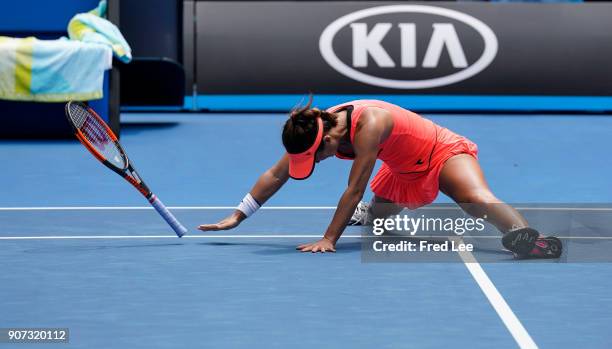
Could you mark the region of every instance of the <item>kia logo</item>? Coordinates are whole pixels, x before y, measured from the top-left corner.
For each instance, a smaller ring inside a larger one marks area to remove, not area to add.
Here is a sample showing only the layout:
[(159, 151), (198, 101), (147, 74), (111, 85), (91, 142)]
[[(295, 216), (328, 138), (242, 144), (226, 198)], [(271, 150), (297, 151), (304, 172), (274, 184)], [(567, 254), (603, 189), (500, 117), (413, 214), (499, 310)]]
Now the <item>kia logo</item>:
[[(338, 72), (350, 78), (367, 84), (394, 89), (423, 89), (449, 85), (469, 78), (484, 70), (495, 58), (498, 48), (497, 38), (492, 30), (484, 23), (475, 17), (453, 10), (431, 6), (415, 5), (393, 5), (370, 8), (351, 13), (339, 18), (327, 26), (321, 35), (319, 42), (319, 49), (326, 62)], [(359, 71), (371, 65), (377, 68), (410, 69), (422, 68), (427, 69), (437, 68), (443, 52), (447, 52), (452, 67), (455, 71), (448, 75), (423, 79), (410, 80), (376, 76)], [(407, 13), (432, 15), (436, 20), (432, 25), (432, 33), (423, 53), (417, 52), (417, 25), (409, 20), (399, 23), (377, 23), (373, 25), (363, 22), (369, 17), (381, 15), (402, 14)], [(439, 17), (445, 17), (465, 24), (476, 31), (484, 43), (484, 49), (479, 58), (470, 65), (460, 38), (453, 22), (439, 21)], [(342, 61), (334, 51), (333, 42), (337, 34), (346, 26), (350, 29), (352, 36), (352, 61), (348, 64)], [(382, 42), (391, 30), (399, 31), (399, 57), (391, 57)]]

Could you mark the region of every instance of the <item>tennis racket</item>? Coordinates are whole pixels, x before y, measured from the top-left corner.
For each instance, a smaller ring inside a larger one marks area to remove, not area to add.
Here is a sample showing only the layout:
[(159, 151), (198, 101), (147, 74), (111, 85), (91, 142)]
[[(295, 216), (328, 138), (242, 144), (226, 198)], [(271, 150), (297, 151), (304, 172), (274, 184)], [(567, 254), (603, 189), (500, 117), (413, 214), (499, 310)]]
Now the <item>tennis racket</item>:
[(174, 230), (180, 238), (188, 231), (172, 214), (157, 197), (150, 190), (143, 181), (134, 168), (117, 139), (115, 135), (105, 122), (95, 113), (95, 111), (83, 103), (70, 101), (65, 108), (66, 115), (75, 132), (77, 139), (101, 162), (106, 166), (121, 176), (136, 188), (149, 202)]

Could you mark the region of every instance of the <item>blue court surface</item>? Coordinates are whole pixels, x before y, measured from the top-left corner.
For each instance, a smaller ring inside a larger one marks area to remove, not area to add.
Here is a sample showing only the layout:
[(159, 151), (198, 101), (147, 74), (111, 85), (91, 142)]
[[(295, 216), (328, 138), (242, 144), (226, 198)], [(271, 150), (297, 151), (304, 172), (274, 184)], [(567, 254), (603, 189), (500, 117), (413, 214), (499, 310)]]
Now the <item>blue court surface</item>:
[[(611, 212), (605, 204), (612, 202), (610, 142), (611, 117), (588, 115), (428, 115), (432, 120), (474, 140), (480, 147), (480, 161), (494, 193), (507, 202), (561, 213), (568, 204), (598, 218), (559, 228), (552, 222), (540, 222), (538, 228), (564, 237), (570, 256), (558, 261), (513, 261), (497, 240), (490, 240), (472, 253), (445, 263), (363, 263), (359, 230), (347, 229), (334, 254), (296, 253), (295, 246), (321, 237), (346, 184), (350, 162), (334, 159), (320, 163), (309, 181), (291, 181), (259, 212), (233, 231), (204, 233), (195, 229), (199, 224), (215, 222), (230, 212), (261, 174), (283, 154), (279, 133), (285, 118), (279, 114), (123, 114), (121, 143), (148, 185), (191, 231), (180, 240), (132, 186), (94, 160), (77, 141), (0, 141), (0, 179), (4, 183), (0, 198), (0, 327), (69, 327), (70, 343), (44, 346), (74, 348), (511, 348), (612, 348), (612, 261), (593, 260), (588, 257), (609, 255), (611, 240), (605, 221)], [(40, 347), (25, 343), (8, 347)], [(451, 202), (440, 194), (437, 203)]]

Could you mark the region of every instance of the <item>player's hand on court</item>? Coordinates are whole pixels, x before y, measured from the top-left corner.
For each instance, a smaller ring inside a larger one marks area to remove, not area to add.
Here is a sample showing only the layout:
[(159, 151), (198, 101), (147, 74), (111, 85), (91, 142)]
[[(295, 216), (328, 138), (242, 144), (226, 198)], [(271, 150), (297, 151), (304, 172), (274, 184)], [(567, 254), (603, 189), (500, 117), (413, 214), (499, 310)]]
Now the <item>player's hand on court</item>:
[(198, 226), (198, 229), (204, 231), (212, 231), (227, 230), (232, 229), (239, 225), (241, 221), (246, 218), (243, 213), (239, 212), (240, 211), (235, 211), (234, 213), (215, 224), (205, 224)]
[(328, 252), (336, 252), (335, 245), (333, 242), (325, 238), (320, 239), (320, 240), (313, 243), (299, 245), (296, 249), (302, 252), (310, 252), (315, 253), (319, 252), (323, 253)]

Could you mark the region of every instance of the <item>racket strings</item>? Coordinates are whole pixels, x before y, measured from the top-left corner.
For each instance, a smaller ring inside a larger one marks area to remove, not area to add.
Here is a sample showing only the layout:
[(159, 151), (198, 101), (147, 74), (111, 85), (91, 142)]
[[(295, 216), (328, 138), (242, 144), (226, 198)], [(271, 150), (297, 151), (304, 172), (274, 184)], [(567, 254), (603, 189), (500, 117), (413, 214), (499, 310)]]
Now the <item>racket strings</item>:
[(105, 149), (106, 145), (113, 142), (111, 138), (108, 136), (103, 128), (94, 117), (90, 117), (86, 119), (84, 124), (81, 130), (87, 137), (90, 142), (94, 145), (101, 150)]
[(69, 115), (72, 120), (74, 125), (79, 129), (81, 129), (86, 120), (90, 115), (91, 114), (82, 107), (76, 104), (70, 102), (69, 107)]
[(117, 146), (114, 141), (109, 135), (107, 130), (100, 120), (93, 115), (86, 109), (78, 105), (70, 105), (70, 115), (75, 125), (82, 133), (88, 142), (108, 161), (119, 168), (125, 168), (127, 164), (120, 150)]

